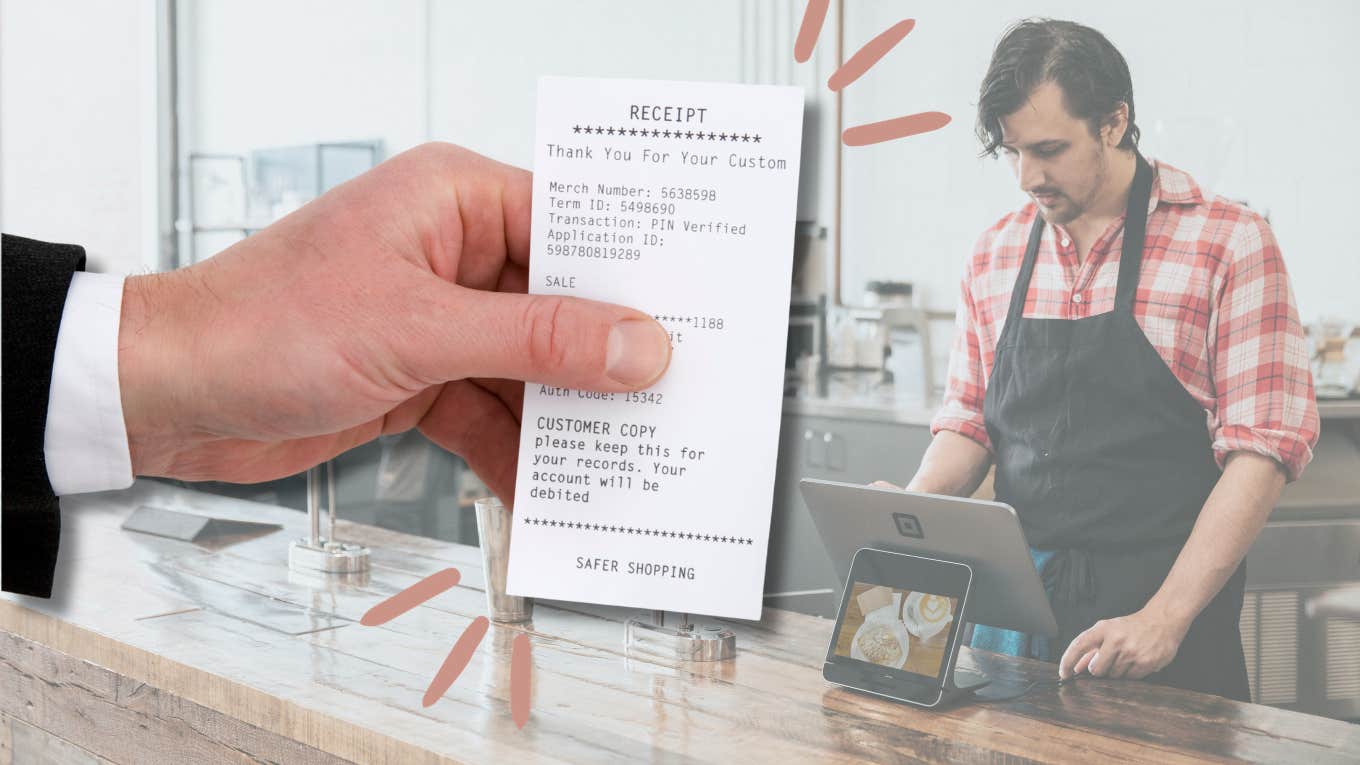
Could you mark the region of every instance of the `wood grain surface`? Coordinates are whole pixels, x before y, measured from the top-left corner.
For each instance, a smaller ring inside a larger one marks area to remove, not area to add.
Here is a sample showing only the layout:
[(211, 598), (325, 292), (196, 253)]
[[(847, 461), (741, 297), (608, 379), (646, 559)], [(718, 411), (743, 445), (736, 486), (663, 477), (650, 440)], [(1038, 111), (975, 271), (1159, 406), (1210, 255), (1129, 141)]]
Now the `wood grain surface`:
[[(288, 510), (141, 481), (127, 491), (63, 499), (63, 543), (55, 596), (48, 600), (0, 594), (0, 763), (23, 762), (14, 748), (68, 753), (71, 762), (152, 763), (221, 762), (504, 763), (638, 761), (693, 762), (1158, 762), (1238, 761), (1320, 763), (1360, 762), (1360, 726), (1132, 681), (1085, 680), (1073, 686), (1041, 688), (1018, 701), (926, 711), (831, 686), (820, 675), (833, 622), (770, 608), (759, 622), (726, 622), (738, 635), (739, 655), (728, 663), (688, 664), (625, 654), (622, 623), (633, 610), (539, 601), (532, 624), (493, 627), (463, 674), (438, 703), (423, 708), (420, 697), (456, 638), (486, 608), (478, 549), (364, 526), (342, 524), (340, 536), (374, 548), (372, 573), (340, 579), (288, 571), (287, 541), (304, 533), (305, 516)], [(119, 523), (138, 505), (284, 524), (283, 530), (216, 550), (120, 530)], [(378, 628), (357, 623), (370, 607), (422, 578), (452, 565), (463, 573), (459, 585)], [(533, 645), (532, 715), (522, 730), (515, 727), (508, 702), (510, 645), (517, 634), (527, 634)], [(1053, 666), (964, 649), (959, 664), (988, 672), (1008, 686), (1054, 676)]]

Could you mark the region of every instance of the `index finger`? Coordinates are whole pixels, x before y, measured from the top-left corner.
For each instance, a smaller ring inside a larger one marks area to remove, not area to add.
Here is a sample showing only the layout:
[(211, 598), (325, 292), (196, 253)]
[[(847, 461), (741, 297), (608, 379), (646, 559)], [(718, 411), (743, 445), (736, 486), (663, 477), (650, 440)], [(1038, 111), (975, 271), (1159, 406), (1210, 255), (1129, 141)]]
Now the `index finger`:
[(1071, 676), (1078, 660), (1089, 652), (1100, 647), (1103, 640), (1103, 627), (1098, 623), (1079, 634), (1069, 645), (1062, 655), (1059, 664), (1059, 677), (1064, 680)]

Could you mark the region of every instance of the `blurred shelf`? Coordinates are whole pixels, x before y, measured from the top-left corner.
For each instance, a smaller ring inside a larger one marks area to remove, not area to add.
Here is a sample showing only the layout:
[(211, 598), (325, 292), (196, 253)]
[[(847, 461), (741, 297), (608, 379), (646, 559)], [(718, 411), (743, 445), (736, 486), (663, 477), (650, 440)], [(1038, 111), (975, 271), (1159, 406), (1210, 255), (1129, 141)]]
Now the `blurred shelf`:
[(1320, 419), (1360, 419), (1360, 398), (1350, 398), (1347, 399), (1318, 400), (1317, 405)]

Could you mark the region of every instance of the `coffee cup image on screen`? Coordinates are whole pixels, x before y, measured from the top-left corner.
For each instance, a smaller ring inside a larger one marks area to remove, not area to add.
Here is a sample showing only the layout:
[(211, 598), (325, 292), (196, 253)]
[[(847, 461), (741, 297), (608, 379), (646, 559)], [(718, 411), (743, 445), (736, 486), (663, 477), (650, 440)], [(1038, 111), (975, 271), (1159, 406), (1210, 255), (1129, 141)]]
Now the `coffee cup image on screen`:
[(943, 663), (952, 621), (957, 608), (957, 598), (854, 581), (834, 650), (837, 655), (931, 677), (938, 676)]

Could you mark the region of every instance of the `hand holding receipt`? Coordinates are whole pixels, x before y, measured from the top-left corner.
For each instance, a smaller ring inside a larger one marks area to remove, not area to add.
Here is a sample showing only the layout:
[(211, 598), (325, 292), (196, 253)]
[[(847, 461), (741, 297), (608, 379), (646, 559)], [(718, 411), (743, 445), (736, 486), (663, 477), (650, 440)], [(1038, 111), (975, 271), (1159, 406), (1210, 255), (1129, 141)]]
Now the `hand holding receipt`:
[(531, 383), (525, 389), (508, 588), (512, 594), (747, 618), (759, 618), (779, 425), (804, 93), (797, 87), (546, 77), (539, 84), (529, 292), (620, 302), (650, 314), (670, 333), (671, 365), (660, 383), (639, 392), (598, 393)]

